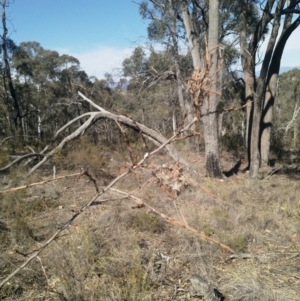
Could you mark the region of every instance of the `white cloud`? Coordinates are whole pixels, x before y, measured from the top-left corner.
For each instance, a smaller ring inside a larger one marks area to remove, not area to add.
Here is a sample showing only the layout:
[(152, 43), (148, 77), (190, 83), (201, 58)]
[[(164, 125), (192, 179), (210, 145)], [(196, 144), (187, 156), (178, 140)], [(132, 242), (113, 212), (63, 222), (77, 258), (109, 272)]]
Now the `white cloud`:
[(95, 76), (99, 79), (103, 79), (105, 73), (111, 73), (115, 77), (120, 77), (122, 70), (122, 63), (124, 59), (128, 57), (132, 54), (133, 48), (126, 48), (120, 49), (112, 47), (98, 46), (84, 52), (74, 52), (70, 50), (66, 49), (62, 49), (56, 50), (61, 54), (67, 54), (73, 56), (79, 60), (82, 68), (89, 76)]
[[(61, 54), (68, 54), (73, 56), (79, 60), (82, 68), (89, 76), (95, 76), (99, 79), (103, 79), (105, 73), (110, 73), (116, 78), (121, 77), (122, 67), (122, 63), (125, 58), (130, 57), (134, 49), (135, 48), (119, 48), (104, 46), (97, 46), (95, 47), (83, 52), (79, 52), (73, 51), (69, 49), (56, 49)], [(300, 45), (299, 41), (300, 33), (300, 28), (297, 28), (292, 34), (286, 45), (281, 62), (281, 66), (286, 66), (293, 67), (300, 66)], [(265, 42), (261, 46), (260, 53), (266, 49), (266, 45), (268, 40), (268, 37)], [(157, 50), (160, 50), (160, 47), (156, 45)], [(259, 65), (257, 69), (261, 68)]]

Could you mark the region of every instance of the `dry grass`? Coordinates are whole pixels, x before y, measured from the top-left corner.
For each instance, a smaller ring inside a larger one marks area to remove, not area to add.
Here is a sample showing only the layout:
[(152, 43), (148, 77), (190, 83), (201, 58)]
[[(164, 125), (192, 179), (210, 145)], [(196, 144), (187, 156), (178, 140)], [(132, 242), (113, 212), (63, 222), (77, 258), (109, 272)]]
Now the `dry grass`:
[[(198, 172), (190, 175), (219, 198), (213, 198), (191, 183), (182, 187), (180, 193), (168, 192), (169, 187), (155, 178), (134, 194), (161, 212), (203, 232), (208, 236), (233, 248), (237, 254), (232, 257), (216, 245), (204, 241), (182, 229), (166, 224), (161, 217), (150, 212), (146, 208), (132, 209), (136, 205), (131, 200), (111, 191), (100, 197), (104, 204), (91, 206), (48, 247), (40, 255), (40, 259), (32, 262), (0, 290), (0, 300), (152, 300), (201, 300), (200, 296), (191, 296), (189, 292), (191, 274), (198, 274), (208, 278), (228, 300), (297, 300), (300, 289), (300, 255), (299, 250), (300, 220), (300, 187), (297, 180), (283, 175), (274, 175), (266, 180), (250, 181), (247, 174), (240, 173), (222, 181), (198, 176), (204, 173), (202, 161), (193, 154), (186, 154), (190, 162), (200, 161), (192, 167)], [(94, 186), (84, 178), (76, 179), (67, 179), (0, 196), (0, 219), (8, 229), (0, 228), (0, 281), (26, 259), (26, 255), (32, 252), (94, 195)], [(160, 155), (151, 161), (152, 168), (139, 169), (118, 183), (116, 188), (129, 192), (135, 189), (152, 176), (159, 161), (164, 164), (167, 159)], [(109, 160), (104, 167), (95, 166), (96, 170), (104, 168), (107, 174), (117, 175), (127, 164)], [(100, 183), (106, 182), (102, 175), (98, 174)]]

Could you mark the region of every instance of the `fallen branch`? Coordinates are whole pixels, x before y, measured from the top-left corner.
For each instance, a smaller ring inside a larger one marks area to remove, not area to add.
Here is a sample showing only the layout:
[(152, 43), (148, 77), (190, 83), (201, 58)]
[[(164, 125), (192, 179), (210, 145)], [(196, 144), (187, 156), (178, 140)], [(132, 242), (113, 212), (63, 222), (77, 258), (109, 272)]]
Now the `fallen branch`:
[(31, 154), (27, 154), (19, 157), (15, 159), (15, 160), (8, 164), (4, 167), (0, 169), (0, 172), (5, 172), (3, 171), (9, 170), (9, 168), (15, 164), (24, 160), (31, 157), (44, 157), (46, 156), (40, 153), (29, 153)]
[[(23, 156), (12, 162), (8, 165), (0, 170), (1, 171), (7, 170), (10, 167), (20, 161), (30, 157), (39, 156), (44, 158), (34, 166), (31, 169), (28, 173), (28, 175), (32, 174), (34, 171), (40, 167), (56, 153), (64, 147), (69, 141), (73, 140), (84, 133), (87, 128), (91, 126), (95, 122), (100, 119), (110, 119), (121, 124), (123, 124), (131, 128), (136, 131), (140, 132), (146, 137), (157, 145), (164, 145), (167, 152), (170, 157), (177, 162), (181, 163), (182, 165), (187, 166), (187, 163), (177, 151), (174, 145), (168, 143), (173, 140), (174, 135), (169, 139), (165, 138), (164, 136), (142, 124), (138, 123), (134, 121), (130, 118), (120, 114), (118, 115), (109, 112), (97, 105), (91, 100), (86, 97), (82, 93), (78, 92), (79, 95), (92, 106), (99, 111), (93, 112), (89, 112), (81, 115), (77, 117), (70, 121), (58, 130), (54, 135), (51, 141), (40, 153), (34, 154), (30, 154)], [(88, 118), (83, 124), (72, 133), (64, 138), (57, 146), (50, 151), (50, 149), (61, 133), (77, 121), (82, 119), (88, 117)], [(196, 117), (186, 128), (188, 128), (197, 121)]]
[(111, 188), (110, 190), (127, 196), (128, 197), (132, 199), (139, 205), (141, 205), (147, 208), (154, 213), (158, 215), (164, 219), (167, 222), (178, 227), (184, 228), (188, 230), (190, 232), (197, 235), (198, 236), (203, 240), (219, 245), (222, 249), (226, 250), (232, 253), (235, 253), (230, 247), (217, 241), (214, 239), (204, 234), (203, 232), (193, 228), (188, 225), (184, 219), (185, 223), (182, 223), (177, 220), (166, 215), (160, 212), (153, 207), (149, 205), (143, 201), (139, 198), (135, 196), (130, 193), (127, 193), (123, 191), (116, 189)]
[(19, 190), (31, 187), (41, 185), (54, 181), (71, 177), (75, 177), (75, 176), (79, 177), (83, 174), (81, 173), (76, 173), (74, 174), (68, 175), (56, 177), (54, 180), (54, 178), (34, 183), (33, 183), (26, 185), (16, 187), (0, 191), (0, 195), (1, 194), (18, 191)]
[(13, 138), (15, 139), (17, 137), (25, 137), (38, 138), (38, 136), (24, 135), (18, 135), (14, 136), (9, 136), (0, 141), (0, 146), (6, 141)]
[[(65, 146), (65, 144), (81, 135), (91, 124), (93, 121), (97, 112), (89, 112), (91, 113), (84, 114), (74, 119), (79, 119), (79, 117), (84, 117), (90, 115), (89, 119), (82, 124), (78, 129), (71, 134), (66, 137), (60, 142), (58, 146), (44, 156), (43, 160), (41, 161), (32, 168), (28, 173), (28, 175), (30, 175), (37, 169), (41, 166), (50, 158)], [(67, 124), (68, 126), (75, 121), (73, 120)], [(58, 134), (62, 129), (62, 128), (54, 135), (57, 136)], [(41, 152), (44, 152), (48, 147), (47, 145), (46, 148)]]

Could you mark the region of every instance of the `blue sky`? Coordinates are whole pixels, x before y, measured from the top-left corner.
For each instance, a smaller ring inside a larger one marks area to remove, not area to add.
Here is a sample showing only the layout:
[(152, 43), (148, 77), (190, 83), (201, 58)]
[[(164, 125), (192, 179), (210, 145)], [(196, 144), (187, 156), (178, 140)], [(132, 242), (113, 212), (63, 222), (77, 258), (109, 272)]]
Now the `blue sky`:
[(72, 55), (79, 59), (82, 67), (89, 75), (94, 75), (102, 79), (105, 72), (112, 72), (113, 68), (120, 67), (123, 60), (130, 55), (133, 49), (139, 44), (144, 43), (147, 33), (147, 26), (146, 22), (142, 20), (139, 14), (139, 8), (137, 4), (130, 0), (13, 0), (7, 10), (8, 23), (10, 30), (10, 36), (17, 44), (24, 41), (37, 41), (46, 49), (56, 50), (60, 52)]
[[(104, 77), (104, 73), (108, 72), (117, 76), (124, 58), (130, 56), (133, 50), (137, 45), (145, 43), (147, 32), (147, 23), (140, 18), (138, 5), (131, 0), (11, 0), (10, 6), (7, 10), (8, 23), (10, 30), (10, 36), (17, 44), (26, 41), (37, 41), (46, 49), (56, 50), (61, 53), (72, 55), (80, 60), (82, 68), (91, 76)], [(293, 34), (288, 43), (282, 61), (282, 66), (300, 66), (300, 27)]]

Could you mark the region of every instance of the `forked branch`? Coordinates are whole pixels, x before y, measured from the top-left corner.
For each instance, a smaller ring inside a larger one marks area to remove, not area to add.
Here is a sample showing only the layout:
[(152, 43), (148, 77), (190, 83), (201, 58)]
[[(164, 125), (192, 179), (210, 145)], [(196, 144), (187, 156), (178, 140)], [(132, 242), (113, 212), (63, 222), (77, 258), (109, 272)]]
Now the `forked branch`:
[[(29, 157), (43, 157), (43, 159), (31, 168), (27, 175), (31, 174), (40, 167), (56, 153), (59, 151), (69, 142), (84, 134), (85, 130), (88, 128), (98, 120), (103, 119), (110, 119), (131, 128), (136, 131), (140, 132), (147, 138), (157, 145), (164, 145), (167, 153), (175, 161), (187, 166), (186, 162), (173, 145), (168, 143), (173, 140), (171, 136), (169, 140), (159, 133), (149, 128), (143, 124), (137, 122), (126, 116), (119, 114), (118, 115), (107, 111), (79, 92), (78, 93), (80, 96), (98, 111), (85, 113), (77, 117), (70, 121), (58, 130), (53, 137), (50, 143), (39, 153), (25, 155), (10, 163), (0, 170), (1, 171), (8, 170), (10, 167), (24, 159)], [(69, 135), (62, 139), (56, 147), (52, 148), (53, 144), (55, 143), (59, 136), (64, 131), (78, 120), (88, 118), (82, 125)], [(187, 129), (198, 120), (194, 119), (188, 126)]]

